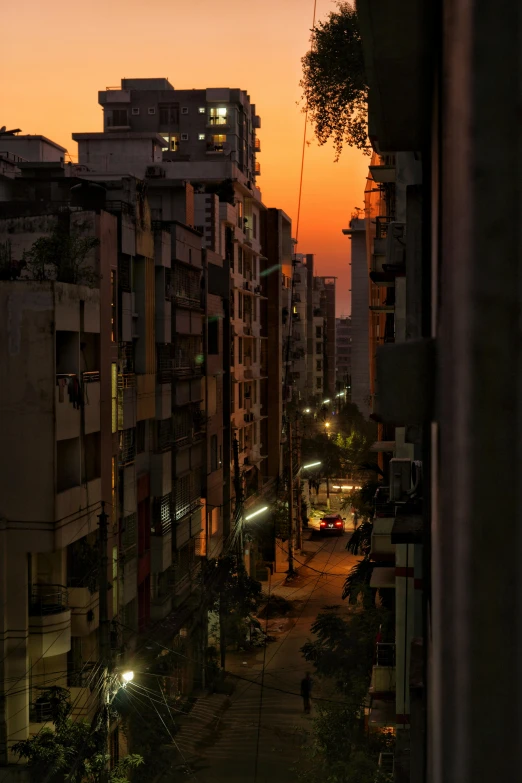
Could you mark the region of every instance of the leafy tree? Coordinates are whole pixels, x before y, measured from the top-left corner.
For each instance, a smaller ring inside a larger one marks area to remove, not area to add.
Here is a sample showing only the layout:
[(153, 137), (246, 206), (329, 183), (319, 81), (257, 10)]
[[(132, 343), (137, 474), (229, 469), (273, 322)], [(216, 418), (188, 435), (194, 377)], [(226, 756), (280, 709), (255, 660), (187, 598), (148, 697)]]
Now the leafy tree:
[(360, 596), (362, 597), (363, 603), (368, 610), (375, 606), (375, 596), (370, 587), (371, 576), (376, 563), (370, 560), (368, 552), (350, 571), (343, 586), (342, 599), (348, 598), (349, 603), (356, 604)]
[(234, 555), (229, 555), (218, 559), (208, 561), (204, 582), (206, 591), (210, 598), (210, 608), (219, 612), (220, 620), (220, 628), (221, 666), (225, 669), (226, 648), (229, 643), (241, 644), (246, 638), (245, 619), (255, 612), (260, 603), (262, 590), (261, 583), (249, 576), (240, 558)]
[(320, 780), (329, 783), (373, 783), (390, 779), (379, 775), (378, 762), (378, 753), (390, 748), (391, 740), (387, 735), (379, 733), (369, 733), (365, 730), (363, 702), (369, 685), (376, 637), (380, 627), (387, 634), (391, 633), (392, 623), (390, 613), (375, 606), (355, 613), (348, 619), (340, 617), (336, 605), (322, 609), (311, 629), (317, 638), (305, 644), (301, 650), (305, 659), (313, 664), (319, 676), (333, 679), (340, 698), (339, 702), (318, 702), (316, 706), (317, 714), (311, 739), (303, 748), (307, 764), (300, 764), (296, 771), (300, 780), (306, 783), (315, 783)]
[(369, 479), (362, 484), (360, 489), (356, 489), (347, 494), (343, 501), (342, 506), (344, 509), (353, 508), (357, 515), (365, 521), (371, 520), (374, 514), (374, 497), (377, 489), (381, 486), (381, 482)]
[(38, 700), (49, 705), (50, 720), (54, 725), (55, 731), (45, 727), (36, 735), (13, 745), (13, 752), (27, 761), (32, 781), (36, 783), (90, 783), (127, 783), (128, 779), (127, 772), (140, 766), (143, 762), (142, 756), (128, 755), (111, 770), (107, 770), (109, 756), (106, 752), (105, 733), (99, 713), (95, 718), (93, 726), (84, 721), (73, 721), (70, 717), (72, 709), (69, 690), (54, 686), (43, 692)]
[(34, 279), (40, 281), (55, 280), (66, 283), (86, 285), (92, 287), (96, 284), (97, 276), (88, 257), (99, 244), (98, 238), (80, 235), (77, 230), (59, 222), (54, 231), (48, 236), (41, 237), (35, 241), (30, 249), (23, 254), (23, 263)]
[(344, 143), (357, 148), (369, 155), (370, 149), (367, 136), (367, 106), (368, 88), (365, 74), (363, 52), (356, 11), (348, 2), (339, 2), (337, 10), (330, 13), (326, 21), (318, 23), (312, 31), (312, 42), (310, 50), (302, 58), (303, 77), (300, 83), (307, 112), (315, 128), (315, 135), (321, 145), (332, 139), (338, 161)]

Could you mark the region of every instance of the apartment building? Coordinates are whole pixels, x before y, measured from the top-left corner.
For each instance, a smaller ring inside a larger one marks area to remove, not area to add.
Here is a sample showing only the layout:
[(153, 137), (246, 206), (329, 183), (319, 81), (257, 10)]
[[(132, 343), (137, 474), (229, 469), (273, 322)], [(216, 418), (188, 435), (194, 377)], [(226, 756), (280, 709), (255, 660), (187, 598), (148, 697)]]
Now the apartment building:
[[(357, 7), (369, 92), (369, 136), (376, 156), (371, 163), (371, 190), (384, 184), (395, 201), (384, 199), (385, 211), (364, 216), (374, 222), (368, 262), (374, 262), (372, 283), (395, 291), (394, 314), (394, 339), (376, 347), (374, 416), (394, 431), (394, 455), (389, 467), (390, 499), (397, 489), (406, 489), (407, 502), (392, 517), (391, 544), (395, 544), (394, 579), (398, 607), (396, 640), (397, 678), (402, 670), (393, 701), (397, 738), (394, 765), (394, 780), (470, 783), (475, 780), (508, 779), (518, 776), (520, 717), (516, 698), (520, 681), (519, 547), (520, 399), (517, 382), (520, 360), (518, 328), (521, 256), (518, 223), (520, 192), (513, 170), (513, 151), (520, 147), (520, 126), (513, 97), (520, 85), (519, 55), (521, 39), (518, 9), (511, 6), (500, 18), (491, 2), (474, 13), (461, 1), (428, 6), (421, 3), (378, 5), (371, 0), (359, 0)], [(398, 453), (405, 445), (422, 464), (422, 490), (408, 469), (403, 476)], [(491, 524), (497, 540), (508, 543), (499, 557), (491, 557)], [(377, 217), (388, 217), (384, 235), (377, 235)], [(385, 253), (379, 253), (378, 239), (385, 240)]]
[(369, 315), (368, 311), (369, 295), (369, 289), (368, 262), (366, 248), (366, 220), (357, 214), (352, 216), (348, 228), (343, 229), (343, 234), (347, 236), (351, 242), (351, 327), (352, 348), (351, 353), (351, 399), (365, 417), (369, 418), (371, 405), (369, 359), (370, 354), (369, 341)]
[(104, 112), (104, 133), (73, 135), (79, 143), (79, 163), (93, 170), (130, 171), (146, 178), (153, 214), (165, 221), (183, 206), (166, 197), (173, 183), (190, 182), (194, 189), (194, 215), (186, 218), (186, 222), (197, 227), (203, 236), (205, 248), (222, 256), (229, 268), (230, 276), (229, 302), (230, 332), (230, 417), (233, 435), (228, 453), (230, 484), (235, 470), (233, 440), (238, 442), (239, 464), (246, 507), (257, 502), (258, 493), (272, 476), (267, 473), (267, 409), (261, 410), (262, 390), (267, 380), (267, 314), (261, 282), (261, 215), (265, 209), (255, 182), (260, 172), (255, 158), (260, 146), (256, 133), (260, 120), (245, 91), (228, 89), (176, 91), (165, 79), (139, 80), (122, 80), (121, 88), (100, 92), (99, 100)]
[[(118, 266), (118, 228), (116, 215), (81, 204), (74, 179), (69, 181), (75, 206), (51, 210), (46, 203), (21, 198), (35, 188), (45, 189), (43, 169), (53, 170), (48, 161), (27, 162), (18, 156), (17, 165), (24, 173), (25, 183), (12, 179), (8, 195), (18, 197), (17, 201), (0, 202), (0, 237), (2, 277), (0, 284), (2, 310), (0, 359), (3, 379), (0, 407), (3, 471), (0, 535), (1, 670), (0, 675), (0, 766), (15, 762), (10, 749), (15, 742), (39, 731), (49, 718), (49, 706), (39, 698), (43, 688), (52, 684), (70, 688), (75, 717), (90, 718), (97, 706), (97, 695), (88, 686), (98, 686), (99, 560), (97, 545), (98, 518), (104, 501), (111, 518), (111, 533), (107, 555), (116, 570), (119, 554), (116, 508), (119, 451), (117, 410), (112, 388), (117, 385), (118, 346), (114, 281)], [(109, 610), (112, 618), (119, 595), (117, 570)]]
[(323, 370), (324, 382), (323, 391), (326, 397), (333, 398), (335, 393), (336, 385), (336, 313), (335, 309), (336, 305), (336, 278), (331, 276), (314, 276), (314, 289), (319, 292), (319, 308), (324, 320), (323, 335), (324, 348), (323, 351), (323, 359), (324, 365)]
[(342, 316), (336, 319), (336, 388), (338, 393), (348, 390), (351, 385), (351, 320), (350, 316)]
[[(50, 715), (37, 696), (46, 685), (55, 684), (70, 688), (75, 716), (89, 717), (97, 706), (92, 678), (100, 675), (97, 632), (99, 621), (97, 526), (102, 500), (109, 515), (109, 560), (111, 644), (121, 666), (140, 646), (140, 633), (169, 616), (168, 643), (174, 645), (180, 633), (193, 664), (177, 667), (177, 688), (187, 694), (202, 675), (207, 614), (182, 609), (195, 588), (202, 556), (219, 554), (222, 543), (222, 472), (219, 464), (222, 424), (219, 391), (204, 373), (207, 339), (204, 316), (207, 305), (204, 256), (199, 231), (176, 221), (154, 221), (140, 180), (124, 175), (94, 182), (76, 175), (84, 170), (55, 161), (28, 161), (16, 156), (19, 175), (9, 180), (8, 200), (0, 203), (4, 312), (17, 311), (16, 321), (4, 321), (5, 375), (14, 379), (2, 396), (3, 443), (12, 443), (4, 474), (10, 487), (3, 492), (3, 592), (6, 668), (2, 691), (8, 694), (17, 671), (25, 687), (5, 699), (2, 717), (2, 762), (12, 761), (8, 749), (15, 741), (39, 730)], [(29, 606), (28, 621), (12, 641), (9, 635), (14, 615), (25, 616), (17, 601)], [(207, 468), (206, 423), (212, 424), (210, 460)], [(37, 240), (49, 241), (56, 251), (45, 256)], [(207, 477), (214, 503), (206, 513)], [(190, 203), (190, 186), (178, 198), (181, 204)], [(223, 342), (221, 332), (211, 338), (211, 350)], [(65, 672), (50, 682), (48, 671)], [(17, 563), (11, 578), (8, 563)], [(213, 406), (207, 416), (207, 397)], [(44, 406), (41, 394), (49, 389)], [(24, 578), (24, 590), (15, 580)]]

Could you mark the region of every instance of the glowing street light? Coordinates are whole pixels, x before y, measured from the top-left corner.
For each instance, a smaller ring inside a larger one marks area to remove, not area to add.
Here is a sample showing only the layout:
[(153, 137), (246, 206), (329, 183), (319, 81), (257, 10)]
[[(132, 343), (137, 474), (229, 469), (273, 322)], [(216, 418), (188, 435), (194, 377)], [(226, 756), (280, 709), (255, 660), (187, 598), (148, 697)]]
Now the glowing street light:
[(122, 679), (124, 682), (126, 684), (130, 682), (134, 679), (134, 672), (132, 671), (127, 671), (122, 673)]
[(302, 469), (308, 469), (314, 467), (319, 466), (323, 463), (320, 461), (315, 461), (317, 462), (310, 463), (306, 465), (302, 466)]
[(332, 425), (331, 424), (330, 422), (325, 422), (325, 427), (328, 428)]
[(311, 410), (310, 408), (306, 408), (305, 410), (304, 408), (304, 413), (308, 414), (312, 411)]
[(268, 510), (269, 506), (265, 506), (246, 516), (245, 517), (245, 521), (249, 520)]
[(323, 405), (325, 405), (331, 402), (331, 400), (329, 399), (327, 399), (323, 401)]

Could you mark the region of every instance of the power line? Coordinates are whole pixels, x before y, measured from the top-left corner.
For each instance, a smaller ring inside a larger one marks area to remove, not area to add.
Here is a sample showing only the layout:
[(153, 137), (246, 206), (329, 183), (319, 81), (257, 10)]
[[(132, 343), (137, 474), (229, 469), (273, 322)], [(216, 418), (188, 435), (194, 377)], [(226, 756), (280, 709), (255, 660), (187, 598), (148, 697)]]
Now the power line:
[[(300, 220), (302, 189), (304, 168), (304, 164), (306, 144), (306, 136), (308, 120), (308, 103), (306, 106), (302, 150), (300, 180), (298, 201), (298, 205), (296, 225), (296, 245), (298, 240)], [(315, 25), (317, 0), (314, 0), (312, 31), (312, 36), (311, 45), (313, 45), (313, 38)]]

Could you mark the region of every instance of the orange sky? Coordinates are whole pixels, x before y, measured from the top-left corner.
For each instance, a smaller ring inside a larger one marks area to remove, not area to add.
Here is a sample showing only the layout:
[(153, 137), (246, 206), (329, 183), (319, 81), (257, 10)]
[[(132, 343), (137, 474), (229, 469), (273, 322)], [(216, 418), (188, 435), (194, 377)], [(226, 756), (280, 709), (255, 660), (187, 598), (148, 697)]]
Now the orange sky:
[[(295, 228), (304, 117), (296, 103), (300, 99), (301, 57), (306, 51), (312, 22), (313, 0), (227, 0), (221, 3), (209, 0), (158, 0), (153, 4), (129, 0), (92, 0), (87, 4), (72, 4), (67, 0), (19, 0), (2, 8), (3, 39), (0, 54), (0, 125), (21, 128), (24, 133), (42, 133), (68, 148), (73, 155), (77, 154), (70, 133), (101, 130), (101, 110), (97, 102), (97, 91), (119, 83), (121, 77), (167, 77), (176, 88), (239, 87), (248, 91), (262, 119), (260, 160), (262, 172), (259, 182), (266, 205), (283, 208), (293, 219)], [(315, 253), (318, 274), (338, 275), (337, 313), (349, 312), (349, 241), (340, 233), (355, 206), (362, 206), (368, 159), (355, 150), (345, 149), (340, 163), (333, 163), (333, 147), (318, 147), (310, 126), (306, 137), (313, 142), (307, 146), (298, 252)], [(317, 0), (317, 19), (324, 18), (336, 5), (330, 0)]]

